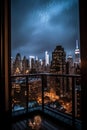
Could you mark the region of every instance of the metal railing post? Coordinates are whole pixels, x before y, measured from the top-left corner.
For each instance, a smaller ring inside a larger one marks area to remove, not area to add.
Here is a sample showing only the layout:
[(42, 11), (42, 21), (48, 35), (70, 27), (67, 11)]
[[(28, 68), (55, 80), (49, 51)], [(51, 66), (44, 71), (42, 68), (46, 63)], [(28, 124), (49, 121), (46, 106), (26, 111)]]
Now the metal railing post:
[(72, 127), (75, 128), (75, 77), (72, 77)]
[(44, 80), (47, 78), (45, 74), (42, 74), (42, 78), (41, 76), (42, 80), (42, 110), (44, 113), (44, 89), (47, 85), (47, 80)]
[(27, 93), (26, 100), (26, 115), (28, 115), (28, 103), (29, 97), (28, 99), (29, 94), (28, 81), (28, 76), (26, 76), (26, 89)]

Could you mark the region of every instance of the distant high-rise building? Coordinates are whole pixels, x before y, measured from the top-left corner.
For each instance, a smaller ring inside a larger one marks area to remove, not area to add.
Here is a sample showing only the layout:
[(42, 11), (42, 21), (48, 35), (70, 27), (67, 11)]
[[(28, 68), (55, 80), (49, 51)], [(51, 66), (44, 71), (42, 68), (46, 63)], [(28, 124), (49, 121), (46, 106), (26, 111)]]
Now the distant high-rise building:
[(35, 56), (29, 56), (29, 58), (30, 70), (32, 67), (32, 63), (35, 59)]
[[(74, 65), (73, 56), (72, 55), (68, 55), (66, 65), (66, 74), (68, 71), (68, 74), (74, 74), (75, 70)], [(68, 65), (68, 66), (67, 67), (67, 65)]]
[(72, 55), (68, 55), (67, 60), (68, 63), (69, 61), (70, 66), (73, 66), (73, 59)]
[(22, 62), (20, 53), (17, 53), (14, 65), (15, 71), (14, 73), (16, 74), (20, 74), (22, 70)]
[(46, 66), (49, 65), (49, 56), (48, 51), (45, 51), (45, 64)]
[(24, 56), (22, 62), (22, 73), (24, 74), (28, 73), (29, 65), (29, 60), (25, 57), (27, 56)]
[(11, 73), (13, 76), (14, 72), (14, 64), (15, 60), (12, 56), (11, 59)]
[(75, 55), (75, 63), (78, 63), (76, 64), (80, 63), (80, 51), (78, 45), (78, 40), (76, 40), (76, 44)]
[(38, 61), (38, 57), (36, 56), (35, 60)]
[(56, 73), (60, 73), (61, 74), (65, 73), (65, 69), (66, 59), (66, 54), (63, 47), (60, 45), (58, 46), (56, 46), (56, 47), (52, 53), (52, 57), (51, 66), (51, 72)]
[[(58, 46), (56, 46), (56, 47), (52, 53), (52, 59), (50, 69), (51, 73), (63, 74), (66, 73), (66, 54), (63, 47), (60, 45)], [(53, 80), (54, 84), (55, 84), (57, 80), (58, 84), (58, 87), (57, 85), (55, 89), (55, 85), (53, 87), (55, 91), (56, 89), (56, 93), (58, 93), (59, 90), (57, 89), (60, 88), (60, 94), (61, 96), (64, 95), (66, 89), (65, 86), (65, 82), (64, 78), (58, 78), (54, 79), (52, 76), (50, 80), (52, 82)]]
[(42, 59), (39, 59), (40, 65), (44, 64), (43, 63)]

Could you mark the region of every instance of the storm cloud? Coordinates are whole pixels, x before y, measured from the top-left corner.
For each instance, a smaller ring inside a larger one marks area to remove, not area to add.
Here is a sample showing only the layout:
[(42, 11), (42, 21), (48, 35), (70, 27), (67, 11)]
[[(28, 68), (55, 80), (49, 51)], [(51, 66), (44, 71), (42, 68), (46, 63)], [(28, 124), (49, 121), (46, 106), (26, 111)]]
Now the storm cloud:
[(70, 54), (74, 55), (74, 51), (77, 38), (80, 44), (79, 37), (79, 4), (78, 0), (11, 0), (11, 54), (14, 58), (18, 52), (23, 56), (27, 56), (27, 57), (31, 55), (38, 56), (39, 58), (43, 58), (44, 56), (44, 52), (47, 50), (51, 57), (52, 52), (58, 44), (63, 46), (65, 50), (67, 55)]

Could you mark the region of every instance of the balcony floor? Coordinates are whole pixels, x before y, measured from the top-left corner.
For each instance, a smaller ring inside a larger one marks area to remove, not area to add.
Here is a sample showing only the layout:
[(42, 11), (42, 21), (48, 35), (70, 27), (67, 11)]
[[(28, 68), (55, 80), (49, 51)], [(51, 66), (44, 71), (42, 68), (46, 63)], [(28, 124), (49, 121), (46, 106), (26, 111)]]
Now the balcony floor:
[[(43, 113), (45, 114), (40, 113), (40, 111), (37, 112), (29, 114), (27, 118), (23, 117), (25, 118), (16, 119), (18, 120), (13, 121), (12, 126), (12, 130), (76, 130), (71, 127), (72, 126), (67, 125), (64, 123), (52, 117), (47, 114)], [(29, 124), (30, 120), (32, 123), (35, 122), (34, 119), (35, 116), (40, 116), (41, 120), (39, 127), (38, 129), (38, 127), (34, 128), (32, 128)]]
[[(18, 121), (18, 122), (12, 124), (12, 130), (68, 130), (66, 128), (58, 123), (58, 125), (54, 123), (50, 120), (50, 121), (46, 119), (42, 118), (40, 119), (42, 119), (40, 124), (38, 128), (38, 126), (34, 127), (31, 127), (27, 124), (29, 124), (29, 119), (27, 120)], [(32, 120), (32, 119), (31, 118), (31, 120)]]

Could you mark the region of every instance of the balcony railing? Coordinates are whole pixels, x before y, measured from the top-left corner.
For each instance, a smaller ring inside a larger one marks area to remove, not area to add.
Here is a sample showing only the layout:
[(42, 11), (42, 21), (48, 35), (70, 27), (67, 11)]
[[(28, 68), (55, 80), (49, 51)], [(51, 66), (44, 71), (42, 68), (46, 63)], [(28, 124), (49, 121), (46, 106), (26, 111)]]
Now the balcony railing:
[(81, 129), (81, 76), (79, 75), (72, 75), (64, 74), (64, 75), (45, 73), (41, 73), (43, 74), (37, 74), (21, 75), (11, 76), (11, 82), (12, 86), (11, 90), (11, 94), (12, 116), (17, 116), (21, 114), (25, 114), (37, 110), (43, 111), (42, 112), (50, 115), (66, 123), (75, 127), (79, 130)]

